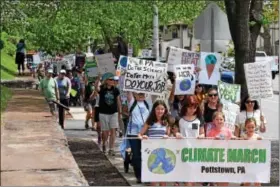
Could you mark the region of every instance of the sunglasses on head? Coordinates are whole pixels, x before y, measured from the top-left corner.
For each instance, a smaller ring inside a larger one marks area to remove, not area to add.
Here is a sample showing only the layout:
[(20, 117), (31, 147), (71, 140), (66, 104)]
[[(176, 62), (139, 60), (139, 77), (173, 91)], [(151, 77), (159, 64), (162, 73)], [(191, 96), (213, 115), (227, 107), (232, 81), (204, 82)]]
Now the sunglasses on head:
[(252, 104), (256, 102), (254, 100), (252, 101), (246, 101), (247, 104), (252, 103)]
[(213, 97), (214, 95), (214, 97), (218, 96), (217, 92), (216, 94), (208, 94), (209, 97)]

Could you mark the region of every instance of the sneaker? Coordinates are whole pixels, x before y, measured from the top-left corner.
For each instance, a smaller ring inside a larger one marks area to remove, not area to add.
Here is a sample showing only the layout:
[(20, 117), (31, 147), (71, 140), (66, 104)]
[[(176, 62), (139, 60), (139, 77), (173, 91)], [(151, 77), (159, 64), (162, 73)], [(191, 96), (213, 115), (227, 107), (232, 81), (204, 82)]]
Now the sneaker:
[(88, 122), (85, 122), (85, 128), (88, 129), (89, 127)]
[(106, 153), (106, 146), (104, 144), (102, 147), (102, 151), (105, 155)]
[(108, 154), (111, 156), (115, 156), (115, 154), (114, 150), (109, 150)]
[(101, 136), (98, 136), (98, 145), (102, 144), (101, 143)]

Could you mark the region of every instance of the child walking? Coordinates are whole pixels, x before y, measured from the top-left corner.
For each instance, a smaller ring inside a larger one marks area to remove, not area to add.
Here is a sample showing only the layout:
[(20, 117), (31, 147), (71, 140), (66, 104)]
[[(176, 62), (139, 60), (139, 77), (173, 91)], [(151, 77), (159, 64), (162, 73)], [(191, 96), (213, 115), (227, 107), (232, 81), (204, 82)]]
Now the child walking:
[[(164, 101), (160, 100), (157, 100), (153, 105), (152, 110), (147, 119), (141, 131), (138, 135), (139, 139), (158, 138), (168, 138), (170, 133), (170, 131), (168, 123), (168, 110), (166, 105)], [(160, 182), (160, 186), (166, 186), (166, 183), (164, 182)], [(151, 183), (152, 186), (156, 186), (156, 183)]]
[[(216, 139), (217, 140), (226, 140), (235, 139), (235, 138), (232, 133), (230, 129), (224, 126), (225, 118), (224, 114), (221, 112), (215, 112), (213, 115), (213, 122), (214, 126), (209, 132), (207, 135), (207, 137)], [(216, 185), (219, 186), (227, 186), (230, 184), (226, 182), (217, 182)]]
[[(249, 140), (262, 140), (262, 137), (256, 133), (255, 133), (256, 131), (255, 130), (257, 126), (257, 123), (255, 118), (249, 118), (245, 121), (245, 125), (246, 133), (240, 137), (242, 138), (240, 139)], [(243, 186), (252, 186), (251, 183), (247, 182), (243, 183)], [(254, 186), (261, 186), (261, 183), (254, 183)]]
[[(179, 120), (179, 124), (180, 132), (176, 134), (176, 138), (203, 138), (204, 136), (204, 128), (203, 123), (201, 117), (202, 116), (201, 111), (199, 107), (199, 101), (195, 95), (193, 95), (187, 97), (186, 102), (183, 106), (181, 110), (181, 114), (182, 118)], [(196, 182), (185, 182), (184, 185), (187, 186), (195, 186)]]

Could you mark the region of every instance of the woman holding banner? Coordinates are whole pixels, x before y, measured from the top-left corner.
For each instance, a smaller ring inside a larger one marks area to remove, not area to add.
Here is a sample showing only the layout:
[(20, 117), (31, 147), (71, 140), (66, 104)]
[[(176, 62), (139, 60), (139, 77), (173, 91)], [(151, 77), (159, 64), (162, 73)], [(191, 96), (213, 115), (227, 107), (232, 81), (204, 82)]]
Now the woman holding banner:
[(263, 114), (260, 109), (260, 107), (258, 103), (258, 101), (252, 99), (248, 96), (246, 96), (241, 103), (240, 112), (237, 116), (236, 119), (234, 136), (240, 137), (245, 134), (246, 131), (245, 126), (245, 121), (249, 118), (255, 118), (256, 120), (256, 130), (255, 128), (256, 133), (260, 133), (258, 132), (264, 133), (266, 130), (266, 120)]
[(216, 88), (210, 88), (208, 91), (207, 95), (206, 100), (205, 102), (202, 102), (201, 106), (201, 110), (203, 115), (204, 121), (205, 122), (204, 129), (205, 134), (207, 137), (207, 134), (211, 129), (213, 127), (212, 122), (212, 118), (214, 113), (218, 111), (221, 111), (221, 105), (219, 101), (218, 93)]
[(129, 111), (129, 120), (126, 133), (127, 133), (127, 137), (132, 138), (128, 140), (131, 147), (132, 157), (132, 162), (135, 176), (137, 180), (137, 183), (141, 183), (141, 140), (137, 139), (138, 135), (143, 127), (150, 113), (149, 110), (150, 109), (152, 104), (147, 103), (145, 99), (145, 94), (143, 93), (136, 93), (132, 94), (131, 92), (128, 92), (127, 95)]

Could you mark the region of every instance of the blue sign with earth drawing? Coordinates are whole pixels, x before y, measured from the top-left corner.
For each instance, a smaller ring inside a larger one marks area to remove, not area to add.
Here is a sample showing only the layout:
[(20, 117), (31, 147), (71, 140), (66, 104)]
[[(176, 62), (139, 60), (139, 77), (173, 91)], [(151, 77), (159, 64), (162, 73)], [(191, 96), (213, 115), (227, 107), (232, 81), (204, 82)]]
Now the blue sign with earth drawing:
[(196, 78), (194, 70), (194, 65), (192, 64), (184, 64), (182, 65), (175, 65), (174, 69), (175, 71), (176, 78), (175, 87), (175, 95), (179, 95), (194, 94), (195, 88), (195, 84)]
[(165, 174), (169, 173), (175, 168), (176, 162), (176, 156), (171, 150), (163, 148), (159, 148), (154, 150), (153, 150), (149, 156), (148, 161), (148, 167), (150, 171), (151, 172), (155, 174)]
[(118, 65), (117, 66), (117, 70), (121, 71), (120, 72), (120, 75), (124, 75), (125, 72), (128, 64), (128, 57), (124, 56), (121, 55), (119, 59)]

